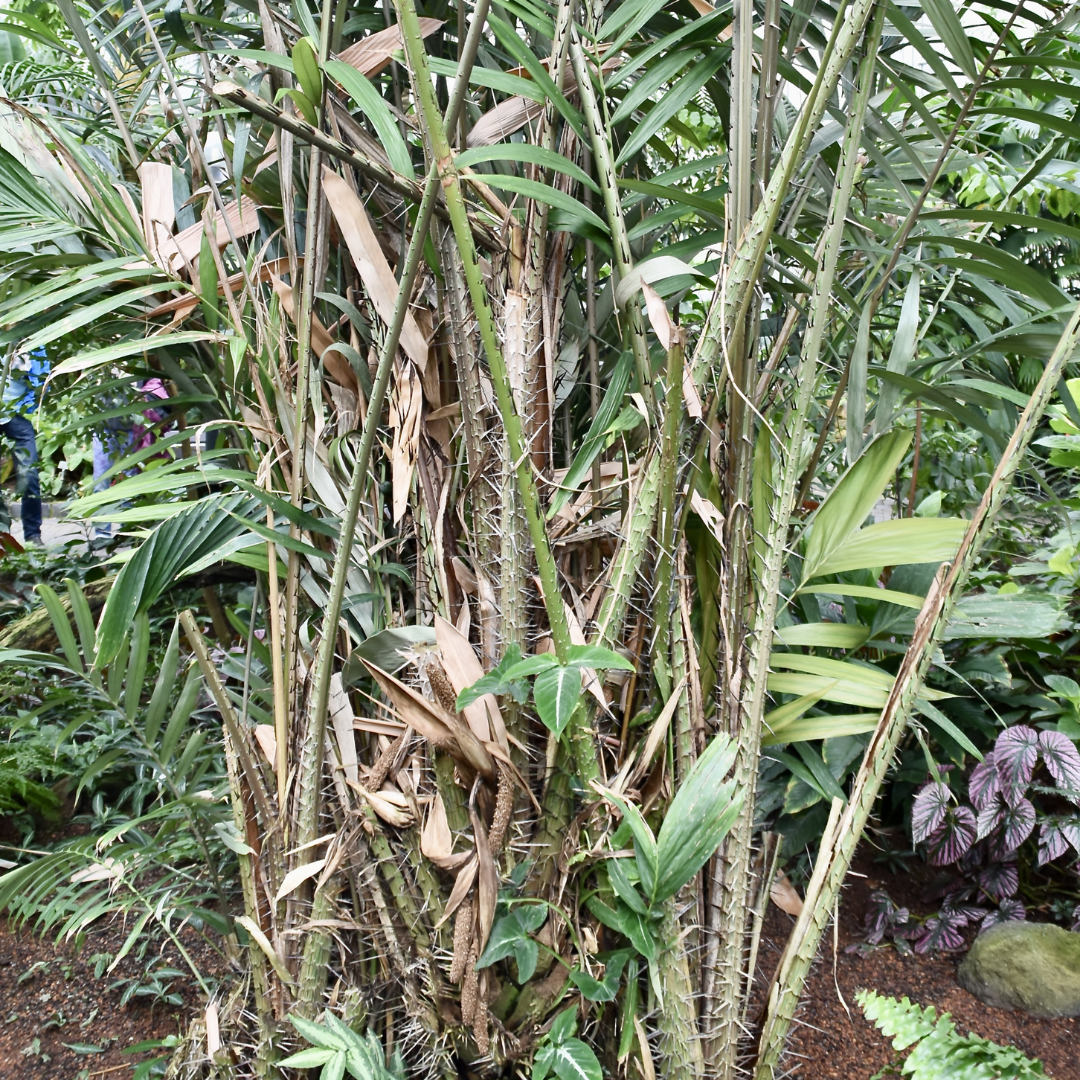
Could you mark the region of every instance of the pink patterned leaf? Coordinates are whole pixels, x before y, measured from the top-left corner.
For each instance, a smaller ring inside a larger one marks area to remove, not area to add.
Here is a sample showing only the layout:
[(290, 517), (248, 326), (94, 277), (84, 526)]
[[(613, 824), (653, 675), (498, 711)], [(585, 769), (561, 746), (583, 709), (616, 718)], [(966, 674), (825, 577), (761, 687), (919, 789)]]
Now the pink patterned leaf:
[(973, 769), (969, 781), (969, 796), (973, 805), (981, 812), (1000, 791), (1000, 777), (994, 762), (994, 755), (992, 751), (986, 755), (983, 762), (979, 764)]
[(1072, 819), (1062, 825), (1062, 833), (1076, 852), (1080, 853), (1080, 822), (1076, 819)]
[(1019, 884), (1018, 869), (1016, 863), (994, 863), (981, 870), (978, 876), (979, 886), (988, 897), (999, 902), (1013, 896), (1017, 890)]
[(1003, 841), (1008, 849), (1015, 850), (1029, 837), (1035, 826), (1035, 808), (1028, 799), (1020, 799), (1015, 806), (1007, 808), (1003, 815)]
[(939, 781), (930, 783), (923, 787), (915, 797), (912, 809), (912, 831), (915, 842), (920, 843), (927, 840), (941, 825), (944, 820), (950, 804), (951, 794), (947, 785)]
[(1004, 809), (1004, 805), (1000, 798), (996, 797), (980, 810), (977, 821), (977, 839), (981, 840), (990, 835), (1000, 826)]
[(930, 862), (934, 865), (944, 865), (956, 862), (970, 849), (976, 838), (976, 825), (974, 813), (966, 807), (961, 806), (947, 811), (945, 816), (939, 827), (928, 839)]
[[(1038, 865), (1043, 865), (1059, 858), (1069, 850), (1070, 840), (1065, 831), (1070, 825), (1068, 819), (1053, 818), (1043, 821), (1040, 828)], [(1072, 829), (1076, 832), (1076, 826), (1073, 822)]]
[(992, 911), (982, 920), (981, 929), (985, 930), (992, 926), (1013, 921), (1026, 921), (1026, 911), (1023, 904), (1017, 899), (1006, 899), (1000, 905), (998, 909)]
[(1001, 778), (1003, 791), (1007, 802), (1013, 803), (1022, 796), (1022, 790), (1031, 780), (1038, 755), (1038, 735), (1033, 729), (1025, 725), (1018, 725), (1002, 732), (996, 741), (994, 754), (995, 762)]
[(1059, 786), (1075, 796), (1074, 801), (1080, 798), (1080, 756), (1074, 743), (1061, 732), (1049, 730), (1040, 732), (1038, 739), (1039, 748), (1047, 768)]
[(960, 930), (969, 922), (968, 915), (945, 908), (937, 916), (928, 919), (924, 925), (923, 934), (915, 944), (915, 951), (923, 954), (940, 949), (960, 949), (964, 943)]

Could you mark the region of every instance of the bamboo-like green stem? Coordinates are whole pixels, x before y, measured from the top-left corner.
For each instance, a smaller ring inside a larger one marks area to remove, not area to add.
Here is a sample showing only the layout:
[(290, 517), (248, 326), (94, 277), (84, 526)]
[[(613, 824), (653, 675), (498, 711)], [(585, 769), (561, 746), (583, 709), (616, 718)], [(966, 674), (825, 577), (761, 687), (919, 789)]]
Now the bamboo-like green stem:
[(548, 539), (538, 493), (523, 437), (521, 420), (516, 410), (507, 369), (498, 340), (495, 325), (477, 258), (476, 247), (470, 226), (453, 156), (438, 109), (419, 22), (412, 0), (395, 0), (414, 89), (434, 156), (484, 348), (535, 554), (554, 646), (560, 661), (565, 662), (571, 642), (559, 585), (557, 569)]
[[(614, 159), (607, 131), (595, 93), (579, 34), (576, 29), (571, 31), (570, 50), (582, 108), (589, 130), (591, 144), (608, 223), (612, 235), (615, 264), (619, 280), (625, 280), (632, 271), (632, 258), (618, 190)], [(622, 307), (628, 323), (631, 343), (643, 395), (648, 405), (652, 406), (652, 374), (642, 314), (636, 290)]]
[(685, 349), (685, 334), (681, 327), (673, 327), (668, 352), (664, 408), (664, 424), (661, 448), (659, 517), (657, 529), (658, 545), (655, 578), (654, 616), (657, 629), (652, 656), (652, 667), (662, 698), (666, 700), (671, 692), (671, 664), (669, 655), (671, 590), (675, 552), (675, 492), (680, 444), (679, 438), (683, 399), (682, 384)]
[(1066, 364), (1080, 344), (1080, 309), (1077, 305), (1030, 400), (1019, 419), (951, 565), (936, 578), (917, 619), (915, 630), (852, 788), (849, 803), (831, 837), (827, 834), (820, 858), (822, 883), (815, 904), (806, 904), (790, 936), (768, 996), (767, 1014), (759, 1045), (756, 1080), (772, 1080), (806, 977), (870, 814), (913, 711), (918, 694), (956, 602), (962, 594), (969, 575), (1039, 423), (1053, 395)]
[[(884, 15), (882, 6), (866, 38), (859, 85), (845, 135), (827, 223), (824, 249), (810, 304), (810, 319), (795, 381), (795, 402), (783, 420), (778, 449), (783, 454), (779, 490), (771, 491), (771, 476), (755, 478), (755, 495), (771, 500), (766, 512), (754, 515), (767, 522), (751, 632), (745, 650), (745, 671), (735, 718), (740, 747), (735, 770), (736, 781), (746, 793), (745, 804), (725, 846), (722, 876), (714, 884), (707, 949), (706, 1058), (721, 1067), (720, 1075), (731, 1075), (735, 1067), (741, 1009), (743, 943), (746, 923), (745, 899), (750, 871), (750, 849), (755, 811), (754, 788), (759, 759), (768, 670), (781, 580), (787, 554), (789, 526), (800, 474), (801, 455), (809, 410), (817, 380), (824, 331), (830, 315), (834, 276), (856, 172), (865, 111), (873, 85), (874, 63)], [(763, 428), (757, 437), (768, 440), (772, 433)]]

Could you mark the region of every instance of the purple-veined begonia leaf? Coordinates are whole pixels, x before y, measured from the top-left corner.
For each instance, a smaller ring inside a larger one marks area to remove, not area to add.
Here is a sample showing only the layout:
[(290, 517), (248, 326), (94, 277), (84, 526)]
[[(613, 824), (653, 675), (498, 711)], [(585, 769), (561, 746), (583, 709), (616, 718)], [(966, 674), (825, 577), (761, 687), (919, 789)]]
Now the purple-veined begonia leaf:
[(1007, 899), (1002, 901), (998, 908), (991, 911), (983, 918), (980, 929), (985, 930), (995, 925), (1015, 921), (1026, 921), (1026, 910), (1021, 902), (1015, 899)]
[(970, 848), (976, 838), (976, 827), (975, 816), (969, 808), (961, 806), (948, 810), (938, 829), (928, 839), (930, 862), (934, 865), (944, 865), (958, 861)]
[(1003, 796), (1011, 805), (1023, 796), (1023, 790), (1031, 780), (1038, 755), (1038, 736), (1035, 730), (1025, 725), (1017, 725), (1002, 732), (997, 739), (994, 750), (994, 758), (1002, 782)]
[(948, 950), (961, 948), (965, 942), (960, 931), (969, 921), (969, 916), (944, 907), (938, 915), (927, 920), (924, 925), (922, 935), (915, 943), (915, 951), (922, 954), (943, 949)]
[(993, 900), (999, 902), (1015, 895), (1019, 885), (1018, 866), (1014, 863), (992, 863), (980, 871), (978, 877), (979, 886), (986, 895)]
[(1015, 850), (1029, 837), (1035, 826), (1035, 809), (1032, 803), (1024, 797), (1014, 805), (1005, 809), (1002, 819), (1002, 826), (1003, 830), (1002, 839), (1005, 846), (1010, 850)]
[(916, 843), (924, 842), (939, 828), (944, 820), (950, 804), (951, 796), (950, 790), (946, 784), (935, 781), (924, 786), (915, 797), (912, 809), (912, 827), (913, 837)]
[(982, 762), (973, 769), (968, 783), (969, 797), (976, 810), (983, 810), (1000, 791), (1000, 779), (998, 771), (995, 765), (993, 751), (990, 751)]
[(1075, 932), (1080, 931), (1080, 905), (1077, 905), (1072, 914), (1073, 922), (1071, 929)]
[(867, 941), (872, 944), (879, 944), (887, 932), (891, 932), (906, 925), (909, 919), (909, 912), (907, 908), (899, 907), (895, 904), (884, 890), (876, 890), (871, 893), (870, 902), (865, 917), (865, 924), (867, 931)]
[(977, 820), (977, 839), (981, 840), (990, 835), (997, 830), (1001, 823), (1005, 807), (1000, 797), (995, 797), (980, 809)]
[(1074, 743), (1063, 733), (1051, 730), (1039, 732), (1038, 744), (1044, 763), (1058, 785), (1075, 801), (1080, 800), (1080, 756)]
[(1069, 842), (1062, 831), (1062, 823), (1060, 818), (1049, 818), (1039, 826), (1039, 865), (1042, 866), (1062, 857), (1069, 848)]

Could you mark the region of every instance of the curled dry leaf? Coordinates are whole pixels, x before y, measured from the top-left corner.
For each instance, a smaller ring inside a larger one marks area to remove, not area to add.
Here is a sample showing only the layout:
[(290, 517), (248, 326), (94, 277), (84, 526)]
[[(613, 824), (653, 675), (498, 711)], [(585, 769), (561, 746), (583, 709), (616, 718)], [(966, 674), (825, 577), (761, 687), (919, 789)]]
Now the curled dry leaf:
[[(340, 52), (338, 58), (354, 67), (369, 78), (381, 72), (390, 62), (394, 53), (404, 48), (400, 26), (396, 24), (383, 30), (371, 34)], [(422, 36), (426, 37), (443, 25), (443, 20), (422, 17), (418, 20)]]
[(275, 897), (275, 903), (279, 902), (293, 891), (301, 884), (317, 874), (322, 870), (327, 860), (324, 858), (295, 868), (285, 876)]
[(256, 742), (263, 754), (272, 771), (276, 771), (276, 756), (277, 748), (275, 728), (271, 725), (262, 724), (256, 726), (254, 730), (254, 737)]
[(670, 347), (675, 325), (661, 296), (646, 281), (642, 280), (641, 287), (645, 298), (647, 314), (653, 330), (664, 349), (668, 351)]
[(473, 856), (473, 852), (462, 852), (453, 855), (453, 838), (448, 822), (444, 802), (440, 793), (436, 793), (431, 805), (421, 834), (420, 845), (422, 854), (443, 869), (454, 870), (461, 866)]
[[(484, 672), (481, 664), (468, 640), (448, 621), (436, 615), (435, 622), (436, 639), (444, 668), (456, 694), (483, 678)], [(470, 728), (477, 737), (484, 741), (497, 741), (503, 748), (507, 747), (506, 729), (494, 694), (486, 694), (462, 710)]]
[(770, 891), (770, 897), (775, 904), (786, 913), (797, 918), (803, 910), (803, 901), (785, 874), (781, 873), (775, 878)]
[(207, 1056), (211, 1058), (222, 1048), (219, 1020), (218, 1007), (215, 1002), (211, 1002), (205, 1009), (205, 1019), (207, 1050)]
[(331, 676), (330, 687), (329, 711), (341, 763), (347, 779), (354, 782), (359, 781), (353, 710), (343, 686), (341, 673), (335, 673)]
[(485, 947), (493, 924), (498, 891), (498, 873), (489, 848), (486, 828), (475, 810), (469, 809), (475, 840), (478, 865), (478, 941), (474, 943), (478, 955), (482, 954)]
[(449, 898), (439, 921), (436, 925), (436, 930), (448, 920), (467, 898), (471, 890), (477, 874), (477, 861), (474, 852), (470, 852), (466, 862), (459, 871)]
[(435, 746), (444, 750), (458, 761), (492, 781), (496, 779), (494, 760), (486, 747), (459, 718), (451, 714), (434, 702), (430, 702), (392, 676), (364, 659), (363, 664), (390, 699), (402, 720)]
[(359, 783), (348, 781), (349, 785), (361, 795), (380, 819), (396, 828), (408, 828), (416, 821), (408, 800), (400, 793), (388, 791), (373, 792)]
[[(323, 167), (323, 189), (364, 286), (376, 310), (387, 325), (391, 323), (398, 294), (398, 284), (381, 248), (364, 205), (347, 182), (330, 169)], [(422, 372), (427, 367), (428, 343), (411, 313), (407, 312), (401, 334), (401, 348)]]

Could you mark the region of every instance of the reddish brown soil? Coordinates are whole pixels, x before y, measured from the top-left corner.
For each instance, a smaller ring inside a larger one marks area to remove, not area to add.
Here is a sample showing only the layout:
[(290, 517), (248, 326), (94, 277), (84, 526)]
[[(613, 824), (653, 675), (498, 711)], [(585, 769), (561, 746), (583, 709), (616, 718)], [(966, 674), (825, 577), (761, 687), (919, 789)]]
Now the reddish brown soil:
[[(868, 859), (859, 859), (855, 867), (867, 877), (850, 876), (841, 904), (835, 953), (831, 929), (825, 936), (794, 1028), (784, 1066), (792, 1080), (866, 1080), (898, 1058), (890, 1043), (862, 1016), (854, 995), (863, 988), (937, 1008), (939, 1014), (949, 1011), (961, 1033), (973, 1032), (1002, 1045), (1014, 1045), (1028, 1056), (1042, 1060), (1046, 1074), (1056, 1080), (1080, 1080), (1080, 1019), (1042, 1020), (986, 1006), (958, 985), (955, 973), (964, 952), (903, 958), (890, 945), (863, 956), (846, 953), (845, 947), (862, 939), (863, 917), (871, 889), (884, 886), (894, 900), (923, 915), (935, 909), (920, 899), (926, 875), (924, 867), (913, 865), (911, 874), (890, 876)], [(758, 973), (759, 986), (771, 973), (794, 920), (771, 904), (764, 929)], [(851, 1016), (841, 1003), (841, 994)]]
[[(176, 980), (172, 989), (184, 996), (183, 1006), (156, 1003), (137, 997), (121, 1008), (122, 989), (108, 990), (110, 983), (140, 974), (156, 951), (141, 961), (129, 954), (112, 974), (96, 979), (92, 957), (98, 953), (118, 953), (127, 935), (122, 926), (93, 930), (80, 953), (70, 944), (55, 944), (52, 935), (41, 938), (0, 921), (0, 1079), (5, 1080), (83, 1080), (104, 1076), (112, 1080), (125, 1080), (139, 1063), (149, 1058), (170, 1056), (170, 1049), (126, 1054), (122, 1051), (142, 1041), (166, 1038), (183, 1030), (200, 995), (191, 975)], [(197, 964), (218, 965), (217, 955), (193, 938), (185, 940), (185, 947), (196, 949)], [(171, 945), (161, 952), (170, 967), (185, 970)]]

